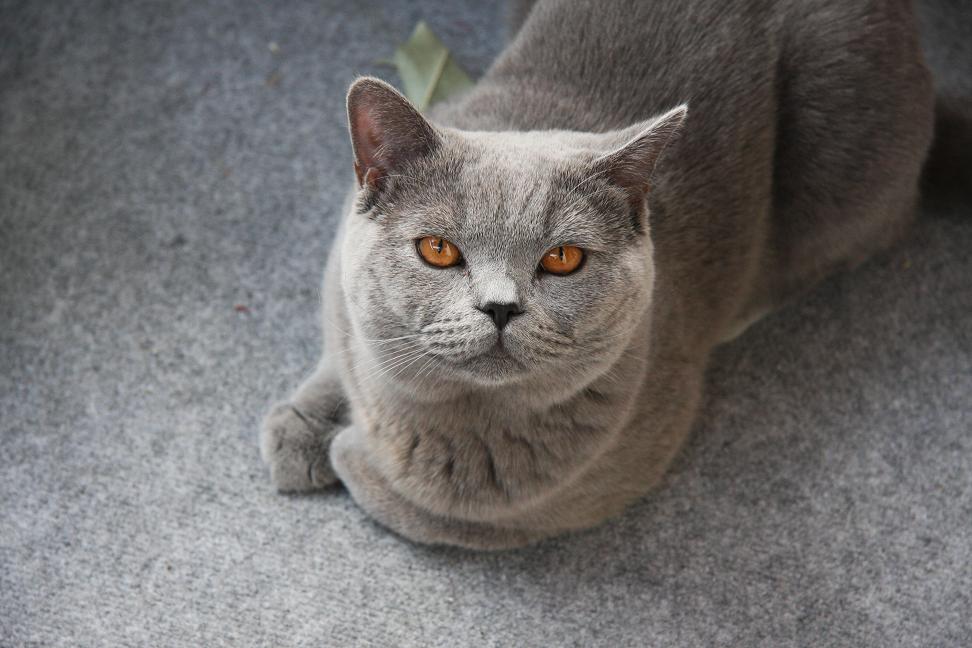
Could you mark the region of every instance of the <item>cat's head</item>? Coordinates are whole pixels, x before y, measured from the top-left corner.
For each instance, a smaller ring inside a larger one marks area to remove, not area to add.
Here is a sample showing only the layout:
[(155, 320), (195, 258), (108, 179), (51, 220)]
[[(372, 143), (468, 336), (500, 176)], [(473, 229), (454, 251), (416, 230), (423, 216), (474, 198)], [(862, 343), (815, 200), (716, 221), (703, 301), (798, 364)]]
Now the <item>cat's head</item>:
[(349, 121), (359, 189), (341, 249), (342, 285), (354, 326), (373, 354), (373, 374), (426, 386), (445, 381), (494, 386), (542, 379), (581, 384), (608, 368), (627, 345), (632, 331), (650, 305), (654, 274), (645, 195), (654, 165), (687, 112), (684, 106), (625, 130), (599, 134), (558, 131), (518, 132), (470, 132), (432, 125), (395, 90), (377, 79), (365, 78), (353, 83), (348, 96)]

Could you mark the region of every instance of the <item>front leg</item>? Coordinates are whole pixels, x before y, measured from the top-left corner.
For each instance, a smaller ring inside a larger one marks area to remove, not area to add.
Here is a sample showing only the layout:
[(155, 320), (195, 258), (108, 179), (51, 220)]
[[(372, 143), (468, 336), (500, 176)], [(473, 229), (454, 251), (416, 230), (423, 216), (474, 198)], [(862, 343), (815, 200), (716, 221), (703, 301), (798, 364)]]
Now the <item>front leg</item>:
[(280, 492), (296, 492), (320, 489), (334, 484), (337, 480), (328, 458), (328, 449), (334, 436), (347, 422), (348, 407), (340, 382), (332, 368), (323, 362), (313, 375), (302, 384), (290, 400), (276, 404), (264, 420), (261, 432), (261, 455), (270, 468), (272, 481)]
[(452, 545), (475, 549), (494, 550), (516, 548), (538, 541), (549, 534), (532, 530), (504, 527), (440, 516), (422, 509), (392, 488), (371, 459), (363, 433), (354, 425), (345, 428), (334, 438), (330, 448), (330, 462), (335, 472), (359, 506), (381, 524), (409, 539), (419, 543)]

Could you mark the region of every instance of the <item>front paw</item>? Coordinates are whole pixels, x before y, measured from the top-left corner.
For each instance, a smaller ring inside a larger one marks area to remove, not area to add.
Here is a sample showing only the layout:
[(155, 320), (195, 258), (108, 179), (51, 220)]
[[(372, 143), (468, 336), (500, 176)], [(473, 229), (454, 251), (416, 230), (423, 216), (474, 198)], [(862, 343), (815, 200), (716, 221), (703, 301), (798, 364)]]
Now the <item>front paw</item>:
[(272, 481), (280, 492), (301, 492), (321, 489), (334, 484), (337, 480), (328, 456), (330, 442), (336, 432), (333, 422), (319, 422), (311, 419), (302, 413), (290, 403), (281, 403), (273, 407), (264, 421), (261, 431), (261, 455), (270, 468)]

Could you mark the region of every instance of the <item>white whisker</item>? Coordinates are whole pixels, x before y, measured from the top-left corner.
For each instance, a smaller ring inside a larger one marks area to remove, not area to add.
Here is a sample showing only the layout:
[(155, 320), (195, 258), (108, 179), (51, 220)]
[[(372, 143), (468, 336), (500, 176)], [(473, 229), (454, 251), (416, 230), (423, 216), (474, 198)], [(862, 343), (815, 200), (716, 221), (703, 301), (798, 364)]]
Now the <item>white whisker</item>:
[[(406, 367), (423, 356), (427, 353), (424, 349), (420, 349), (401, 359), (385, 366), (379, 370), (372, 373), (361, 380), (373, 380), (389, 374), (392, 371), (402, 367)], [(401, 370), (395, 374), (396, 377)]]
[(393, 380), (407, 370), (411, 366), (417, 362), (421, 361), (426, 354), (425, 352), (418, 357), (411, 360), (403, 366), (397, 370), (394, 374), (389, 377), (390, 380)]
[(366, 356), (360, 359), (350, 367), (350, 371), (353, 372), (358, 369), (362, 369), (371, 372), (393, 363), (402, 358), (416, 351), (421, 350), (420, 345), (410, 345), (393, 353), (389, 356), (383, 357), (379, 355), (375, 357), (371, 356)]
[(416, 373), (415, 381), (424, 380), (427, 376), (427, 371), (429, 376), (431, 375), (431, 371), (434, 367), (436, 359), (435, 355), (431, 355), (426, 363), (422, 366), (417, 374)]

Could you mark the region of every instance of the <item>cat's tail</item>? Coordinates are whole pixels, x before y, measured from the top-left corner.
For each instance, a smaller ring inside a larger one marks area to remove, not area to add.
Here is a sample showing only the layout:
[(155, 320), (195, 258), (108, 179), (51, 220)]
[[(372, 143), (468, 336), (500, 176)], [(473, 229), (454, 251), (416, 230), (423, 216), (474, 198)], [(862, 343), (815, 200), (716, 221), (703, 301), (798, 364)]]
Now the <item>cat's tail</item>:
[(934, 139), (924, 173), (925, 195), (937, 200), (959, 200), (972, 203), (972, 0), (915, 0), (915, 7), (920, 23), (922, 44), (927, 63), (932, 72), (936, 90), (936, 121)]

